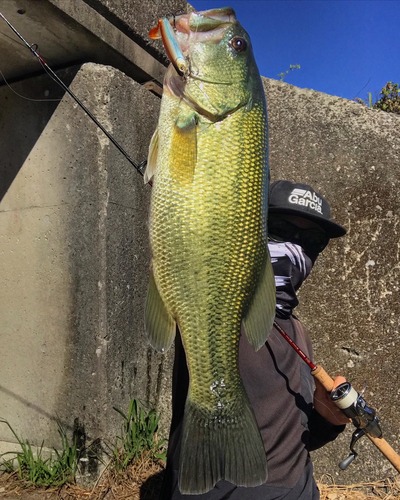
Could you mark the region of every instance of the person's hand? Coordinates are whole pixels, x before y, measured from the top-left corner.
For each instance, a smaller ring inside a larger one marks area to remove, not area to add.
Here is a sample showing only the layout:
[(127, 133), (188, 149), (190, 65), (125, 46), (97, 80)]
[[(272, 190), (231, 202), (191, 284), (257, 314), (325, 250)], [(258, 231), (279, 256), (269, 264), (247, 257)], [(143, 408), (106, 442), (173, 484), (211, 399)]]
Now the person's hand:
[[(315, 379), (314, 406), (317, 412), (329, 422), (334, 425), (344, 425), (352, 421), (337, 407), (335, 403), (331, 401), (330, 394), (317, 379)], [(334, 380), (334, 388), (347, 381), (343, 376), (337, 376)]]

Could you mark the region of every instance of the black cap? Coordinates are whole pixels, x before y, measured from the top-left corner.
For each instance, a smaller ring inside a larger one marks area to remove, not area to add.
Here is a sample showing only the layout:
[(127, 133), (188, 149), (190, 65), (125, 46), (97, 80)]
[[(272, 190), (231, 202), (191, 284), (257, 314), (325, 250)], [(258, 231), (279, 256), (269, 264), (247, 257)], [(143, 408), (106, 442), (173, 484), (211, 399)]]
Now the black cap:
[(280, 180), (272, 183), (270, 186), (268, 211), (272, 214), (287, 214), (294, 215), (308, 219), (314, 222), (324, 229), (324, 230), (330, 238), (334, 238), (342, 236), (346, 233), (346, 229), (339, 224), (330, 220), (330, 207), (328, 201), (318, 193), (309, 185)]

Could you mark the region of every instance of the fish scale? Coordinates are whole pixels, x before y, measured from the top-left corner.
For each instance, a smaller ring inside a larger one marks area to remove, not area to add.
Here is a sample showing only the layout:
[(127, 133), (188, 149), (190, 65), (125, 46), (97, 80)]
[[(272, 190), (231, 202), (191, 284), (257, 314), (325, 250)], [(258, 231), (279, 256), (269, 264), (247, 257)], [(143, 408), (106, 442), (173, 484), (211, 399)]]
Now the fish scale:
[[(267, 338), (274, 317), (275, 303), (274, 280), (266, 244), (267, 144), (266, 110), (262, 85), (251, 53), (236, 61), (230, 46), (233, 36), (249, 37), (234, 17), (226, 30), (225, 39), (215, 44), (198, 42), (188, 49), (187, 56), (198, 73), (196, 78), (187, 77), (184, 82), (169, 68), (165, 81), (157, 134), (157, 154), (150, 213), (150, 240), (152, 252), (152, 272), (146, 314), (146, 324), (152, 346), (160, 350), (167, 349), (173, 340), (177, 322), (186, 354), (190, 380), (182, 434), (179, 486), (182, 493), (202, 493), (209, 490), (219, 479), (225, 478), (238, 485), (254, 486), (263, 483), (267, 477), (265, 452), (253, 413), (242, 385), (238, 365), (239, 340), (243, 320), (249, 341), (258, 349)], [(201, 83), (201, 67), (208, 62), (207, 71), (217, 72), (212, 82), (205, 78)], [(232, 85), (214, 83), (222, 76), (226, 79), (231, 78)], [(220, 51), (207, 58), (206, 51)]]

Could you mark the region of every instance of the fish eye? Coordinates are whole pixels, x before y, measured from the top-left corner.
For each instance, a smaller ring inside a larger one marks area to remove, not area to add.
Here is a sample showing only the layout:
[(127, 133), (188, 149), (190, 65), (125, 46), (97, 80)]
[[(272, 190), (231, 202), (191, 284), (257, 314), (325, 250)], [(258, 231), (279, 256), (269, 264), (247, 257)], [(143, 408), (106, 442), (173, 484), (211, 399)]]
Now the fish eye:
[(238, 37), (234, 37), (230, 42), (231, 46), (238, 52), (241, 52), (247, 49), (247, 41), (242, 38)]

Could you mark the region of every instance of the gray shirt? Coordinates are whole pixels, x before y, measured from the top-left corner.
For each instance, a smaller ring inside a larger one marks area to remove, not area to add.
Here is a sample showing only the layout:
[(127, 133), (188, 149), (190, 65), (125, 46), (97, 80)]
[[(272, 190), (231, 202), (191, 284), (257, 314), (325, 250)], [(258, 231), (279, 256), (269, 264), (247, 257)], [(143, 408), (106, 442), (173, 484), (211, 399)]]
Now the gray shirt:
[[(239, 353), (239, 366), (244, 386), (254, 411), (263, 441), (267, 458), (268, 478), (266, 484), (253, 488), (237, 487), (227, 481), (219, 481), (214, 489), (202, 495), (181, 495), (177, 486), (179, 457), (180, 434), (188, 385), (188, 374), (184, 351), (178, 333), (176, 342), (173, 384), (173, 415), (169, 441), (167, 465), (160, 500), (229, 500), (249, 499), (258, 500), (319, 500), (319, 493), (313, 478), (312, 465), (309, 456), (309, 449), (315, 449), (333, 439), (343, 430), (344, 426), (338, 427), (333, 426), (319, 416), (313, 408), (314, 383), (309, 368), (274, 327), (266, 343), (259, 351), (255, 352), (243, 333), (240, 340)], [(308, 357), (312, 360), (312, 349), (309, 335), (298, 319), (292, 316), (287, 319), (275, 318), (279, 324)]]

